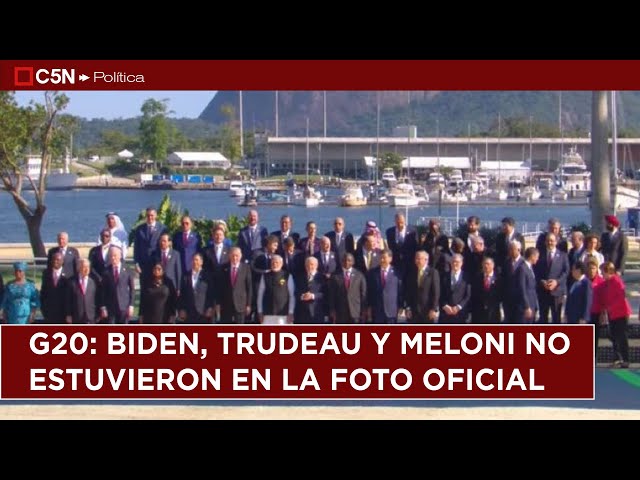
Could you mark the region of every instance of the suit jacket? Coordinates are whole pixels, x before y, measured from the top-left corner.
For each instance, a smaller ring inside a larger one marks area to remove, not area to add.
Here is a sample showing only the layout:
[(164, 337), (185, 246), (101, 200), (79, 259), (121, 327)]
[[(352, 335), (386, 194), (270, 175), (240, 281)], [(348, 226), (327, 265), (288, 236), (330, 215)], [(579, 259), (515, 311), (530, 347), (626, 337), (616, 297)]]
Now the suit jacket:
[[(284, 241), (282, 231), (278, 230), (271, 233), (271, 235), (278, 237), (278, 244), (277, 253), (282, 255), (284, 251)], [(293, 240), (295, 245), (297, 246), (300, 240), (300, 234), (296, 232), (289, 231), (288, 237), (291, 237)]]
[(200, 271), (194, 290), (191, 272), (184, 273), (182, 279), (182, 289), (178, 298), (178, 309), (186, 311), (188, 321), (201, 318), (205, 314), (208, 309), (213, 307), (215, 299), (215, 290), (213, 276), (208, 272), (203, 269)]
[[(200, 234), (192, 229), (187, 237), (187, 241), (185, 244), (183, 233), (182, 231), (176, 232), (173, 236), (172, 243), (173, 249), (180, 253), (181, 266), (180, 273), (191, 271), (193, 255), (202, 252), (202, 240)], [(174, 282), (174, 285), (178, 288), (178, 284)], [(177, 278), (181, 278), (180, 274)]]
[[(558, 297), (566, 295), (567, 276), (570, 274), (568, 258), (567, 254), (557, 249), (556, 249), (552, 260), (550, 264), (547, 255), (541, 256), (534, 267), (534, 271), (537, 282), (537, 292), (539, 297), (550, 295), (554, 297)], [(549, 280), (554, 279), (558, 281), (558, 286), (554, 290), (550, 292), (542, 288), (540, 284), (541, 280)]]
[(89, 323), (93, 324), (99, 322), (99, 307), (102, 303), (101, 289), (98, 284), (95, 278), (90, 275), (87, 281), (87, 288), (83, 295), (78, 276), (69, 278), (66, 298), (67, 314), (72, 317), (72, 323)]
[(401, 277), (397, 272), (393, 266), (390, 266), (383, 287), (382, 280), (382, 269), (380, 265), (370, 270), (367, 275), (367, 303), (372, 311), (372, 321), (375, 323), (386, 323), (387, 318), (397, 318), (398, 310), (402, 308), (404, 301), (402, 293), (403, 290)]
[(614, 263), (616, 270), (622, 274), (624, 273), (627, 251), (627, 240), (625, 234), (619, 229), (613, 236), (610, 231), (602, 233), (601, 238), (601, 251), (606, 261), (610, 261)]
[(491, 278), (488, 290), (484, 287), (484, 273), (481, 273), (472, 280), (471, 293), (471, 303), (472, 323), (477, 324), (496, 323), (500, 323), (501, 319), (501, 312), (500, 305), (502, 301), (504, 292), (503, 289), (503, 277), (494, 268), (494, 272)]
[(517, 279), (518, 293), (516, 305), (519, 320), (518, 323), (525, 323), (525, 320), (523, 316), (525, 310), (529, 308), (535, 311), (539, 310), (537, 292), (537, 283), (535, 275), (531, 268), (524, 262), (517, 268)]
[(362, 273), (356, 269), (352, 267), (351, 272), (350, 280), (348, 289), (345, 283), (345, 276), (343, 272), (334, 274), (329, 283), (329, 307), (330, 313), (335, 313), (336, 319), (336, 323), (352, 323), (353, 319), (358, 322), (367, 305), (366, 300), (367, 293), (366, 279)]
[[(56, 286), (54, 285), (53, 272), (52, 268), (48, 268), (43, 271), (40, 293), (40, 308), (46, 323), (65, 323), (65, 317), (67, 314), (67, 302), (66, 304), (68, 276), (66, 277), (63, 270)], [(0, 299), (3, 298), (0, 291)]]
[[(63, 260), (63, 265), (62, 267), (66, 277), (69, 278), (77, 274), (77, 261), (80, 257), (79, 252), (75, 247), (67, 246), (65, 252)], [(54, 254), (62, 249), (58, 246), (50, 248), (47, 256), (48, 258), (48, 266), (51, 267), (52, 263), (52, 259)]]
[(320, 241), (318, 237), (313, 238), (313, 251), (311, 254), (311, 247), (309, 244), (310, 241), (308, 237), (303, 237), (299, 242), (296, 249), (303, 253), (305, 258), (309, 256), (313, 256), (320, 251)]
[[(203, 268), (216, 276), (219, 272), (224, 264), (229, 262), (229, 247), (223, 243), (222, 248), (220, 254), (220, 261), (218, 261), (217, 254), (217, 248), (214, 244), (206, 248), (203, 255), (204, 259)], [(191, 267), (187, 270), (190, 271)], [(183, 272), (187, 274), (187, 271)]]
[(237, 246), (241, 249), (242, 255), (242, 259), (245, 263), (249, 263), (252, 259), (255, 252), (264, 248), (268, 234), (267, 228), (257, 225), (256, 228), (256, 233), (252, 239), (250, 226), (242, 227), (238, 235)]
[(292, 255), (287, 253), (283, 253), (283, 269), (294, 275), (294, 279), (298, 275), (303, 274), (305, 270), (304, 264), (306, 257), (304, 253), (296, 250)]
[(135, 291), (134, 278), (133, 272), (121, 264), (120, 272), (117, 283), (114, 276), (113, 266), (106, 270), (102, 280), (102, 301), (101, 305), (107, 308), (109, 316), (116, 315), (127, 311), (128, 307), (134, 306)]
[(220, 283), (216, 289), (219, 294), (216, 298), (221, 307), (224, 316), (229, 313), (244, 313), (246, 307), (252, 305), (253, 295), (254, 297), (252, 274), (250, 266), (246, 264), (240, 263), (237, 274), (235, 287), (231, 283), (231, 264), (227, 263), (222, 268), (220, 276)]
[(146, 222), (136, 227), (134, 237), (134, 261), (139, 265), (142, 270), (148, 271), (151, 267), (154, 259), (154, 255), (157, 250), (159, 250), (159, 239), (162, 234), (167, 232), (165, 225), (157, 221), (153, 230), (152, 231)]
[[(165, 267), (164, 268), (164, 273), (166, 277), (172, 281), (177, 292), (181, 292), (183, 273), (190, 272), (191, 270), (191, 264), (188, 270), (183, 270), (182, 266), (181, 255), (176, 249), (169, 249)], [(159, 248), (154, 254), (152, 262), (153, 264), (162, 263), (162, 252)], [(151, 278), (151, 270), (147, 274), (147, 278)]]
[(342, 259), (345, 253), (355, 254), (355, 241), (353, 235), (349, 232), (343, 230), (340, 241), (340, 245), (336, 243), (336, 232), (332, 230), (324, 235), (330, 239), (331, 243), (331, 250), (335, 252), (338, 256), (337, 260), (339, 265), (343, 264), (342, 263)]
[(453, 286), (452, 281), (453, 272), (451, 270), (443, 277), (440, 283), (440, 294), (439, 303), (441, 314), (447, 315), (441, 309), (446, 305), (455, 306), (457, 305), (461, 307), (461, 312), (459, 312), (458, 316), (466, 317), (468, 311), (469, 303), (471, 299), (471, 283), (465, 273), (461, 271), (459, 275), (458, 280)]
[[(319, 324), (324, 323), (324, 318), (328, 313), (328, 285), (323, 275), (317, 271), (310, 282), (306, 272), (297, 277), (294, 282), (295, 288), (295, 298), (294, 323), (299, 324)], [(305, 301), (301, 299), (302, 294), (307, 292), (314, 294), (314, 299)]]
[[(359, 270), (366, 276), (368, 271), (375, 267), (379, 266), (379, 262), (380, 250), (376, 249), (372, 250), (371, 255), (371, 264), (367, 266), (366, 261), (365, 255), (362, 249), (358, 249), (355, 258), (354, 267)], [(400, 268), (397, 269), (401, 270)]]
[(396, 235), (396, 227), (394, 226), (386, 230), (387, 247), (393, 252), (393, 265), (401, 271), (404, 271), (412, 264), (417, 247), (418, 244), (416, 236), (417, 235), (416, 231), (408, 226), (405, 229), (406, 233), (403, 242), (399, 244), (399, 240)]
[[(496, 238), (496, 242), (493, 249), (494, 253), (495, 265), (502, 268), (507, 260), (509, 256), (508, 249), (509, 251), (509, 244), (510, 240), (505, 233), (501, 231), (497, 234)], [(511, 240), (517, 240), (521, 244), (523, 252), (525, 247), (525, 240), (522, 234), (514, 230)]]
[[(98, 245), (91, 248), (89, 252), (88, 256), (91, 266), (91, 271), (96, 278), (101, 282), (103, 276), (109, 264), (108, 252), (105, 260), (102, 251), (102, 245)], [(110, 247), (111, 245), (107, 246)]]
[(417, 269), (415, 266), (407, 272), (405, 279), (405, 294), (404, 296), (406, 305), (411, 309), (413, 317), (412, 321), (417, 321), (424, 320), (430, 310), (438, 310), (440, 299), (440, 279), (438, 271), (433, 268), (427, 268), (424, 274), (420, 286), (418, 283), (418, 274)]
[[(537, 237), (536, 243), (536, 247), (539, 251), (541, 258), (547, 254), (546, 237), (547, 233), (543, 232)], [(566, 239), (562, 237), (558, 237), (557, 242), (556, 249), (566, 253), (568, 252), (568, 243)]]
[(336, 253), (331, 250), (328, 254), (328, 261), (325, 262), (325, 255), (323, 252), (319, 252), (314, 256), (318, 261), (318, 272), (323, 275), (327, 281), (332, 275), (338, 271), (341, 271), (341, 267), (338, 261), (338, 257)]
[(577, 323), (581, 319), (590, 322), (593, 296), (591, 281), (585, 275), (582, 280), (574, 283), (568, 293), (565, 309), (565, 313), (568, 323), (573, 324)]
[(519, 268), (523, 265), (524, 257), (520, 256), (514, 266), (513, 261), (510, 259), (504, 264), (502, 272), (502, 278), (504, 293), (503, 298), (504, 304), (517, 305), (520, 294), (519, 277)]

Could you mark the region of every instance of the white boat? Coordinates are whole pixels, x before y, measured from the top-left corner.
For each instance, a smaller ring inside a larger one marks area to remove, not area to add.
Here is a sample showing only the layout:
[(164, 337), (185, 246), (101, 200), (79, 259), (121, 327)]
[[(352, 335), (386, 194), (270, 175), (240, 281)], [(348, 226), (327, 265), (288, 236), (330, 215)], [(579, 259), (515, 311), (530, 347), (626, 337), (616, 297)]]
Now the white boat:
[(343, 195), (341, 196), (340, 205), (346, 207), (352, 207), (367, 206), (367, 198), (364, 194), (361, 187), (355, 187), (347, 187), (344, 191)]
[(503, 189), (499, 188), (490, 192), (489, 191), (488, 198), (491, 200), (495, 200), (502, 201), (507, 200), (508, 196), (508, 192)]
[(534, 201), (539, 199), (542, 197), (542, 193), (537, 187), (527, 186), (522, 191), (522, 198), (526, 201)]
[(244, 197), (246, 192), (245, 191), (245, 187), (243, 181), (234, 180), (229, 183), (229, 188), (230, 196), (233, 197)]
[(630, 208), (640, 207), (640, 191), (626, 187), (617, 184), (616, 190), (612, 192), (612, 203), (614, 204), (616, 211), (623, 210)]
[(390, 189), (387, 195), (388, 202), (391, 207), (407, 207), (418, 206), (420, 202), (420, 198), (416, 194), (412, 184), (410, 183), (397, 183), (394, 187)]
[[(70, 159), (68, 154), (65, 158), (64, 168), (51, 170), (46, 176), (45, 184), (46, 190), (72, 190), (76, 185), (78, 177), (77, 174), (69, 172), (69, 167)], [(25, 190), (32, 190), (34, 184), (37, 188), (39, 182), (42, 159), (40, 155), (28, 155), (23, 170), (22, 188)]]
[(323, 201), (321, 193), (316, 190), (312, 187), (307, 185), (300, 189), (296, 188), (292, 190), (290, 197), (292, 199), (291, 201), (294, 205), (306, 207), (317, 207)]
[(383, 171), (381, 179), (384, 183), (386, 185), (394, 185), (397, 181), (397, 179), (392, 168), (385, 168)]
[(468, 202), (469, 200), (468, 196), (464, 193), (461, 191), (456, 191), (454, 192), (450, 192), (443, 196), (443, 202), (450, 203), (455, 203)]
[(576, 147), (571, 147), (568, 153), (563, 154), (561, 163), (557, 169), (553, 172), (553, 177), (555, 188), (574, 193), (581, 192), (585, 194), (591, 190), (591, 175), (582, 157), (577, 151)]

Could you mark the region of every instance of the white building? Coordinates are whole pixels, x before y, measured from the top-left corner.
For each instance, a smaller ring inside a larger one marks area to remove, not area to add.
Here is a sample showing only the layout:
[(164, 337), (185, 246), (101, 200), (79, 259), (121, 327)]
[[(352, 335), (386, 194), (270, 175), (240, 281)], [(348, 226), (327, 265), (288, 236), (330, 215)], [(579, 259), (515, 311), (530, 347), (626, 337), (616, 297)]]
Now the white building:
[(219, 152), (175, 152), (170, 154), (167, 158), (168, 163), (172, 165), (177, 165), (183, 168), (216, 168), (227, 169), (231, 167), (231, 162)]
[(499, 178), (504, 182), (513, 177), (527, 181), (531, 175), (531, 167), (528, 162), (516, 161), (481, 161), (480, 170), (485, 172), (492, 178), (496, 180)]

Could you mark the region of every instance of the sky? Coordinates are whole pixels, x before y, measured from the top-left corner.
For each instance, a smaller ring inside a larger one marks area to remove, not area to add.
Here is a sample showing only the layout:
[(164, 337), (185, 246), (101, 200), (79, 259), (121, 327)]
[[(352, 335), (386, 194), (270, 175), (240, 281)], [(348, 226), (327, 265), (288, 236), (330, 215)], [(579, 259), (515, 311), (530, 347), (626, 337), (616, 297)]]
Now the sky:
[[(69, 91), (64, 93), (71, 99), (65, 112), (75, 116), (83, 117), (88, 119), (99, 118), (110, 119), (135, 117), (141, 115), (140, 109), (145, 100), (152, 98), (158, 100), (169, 99), (168, 106), (174, 113), (168, 116), (179, 118), (197, 118), (215, 95), (216, 91)], [(42, 91), (15, 91), (15, 97), (20, 105), (27, 105), (33, 100), (42, 104), (44, 96)]]

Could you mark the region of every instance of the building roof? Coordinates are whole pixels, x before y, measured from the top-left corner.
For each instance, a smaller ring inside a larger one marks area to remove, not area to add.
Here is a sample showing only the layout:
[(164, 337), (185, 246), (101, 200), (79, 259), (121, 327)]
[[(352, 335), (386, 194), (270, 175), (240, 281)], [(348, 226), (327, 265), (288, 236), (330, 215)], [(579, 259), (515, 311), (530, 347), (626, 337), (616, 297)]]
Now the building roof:
[(220, 162), (229, 161), (226, 157), (219, 152), (174, 152), (170, 155), (174, 155), (183, 161), (194, 161), (203, 162), (205, 161)]
[[(439, 166), (457, 169), (471, 169), (471, 163), (469, 157), (446, 157), (444, 156), (436, 157), (412, 156), (405, 158), (402, 162), (402, 168), (408, 168), (409, 166), (413, 169), (433, 169)], [(373, 167), (375, 157), (371, 156), (364, 156), (366, 167)]]
[(531, 170), (531, 167), (528, 163), (520, 161), (482, 161), (480, 167), (481, 169), (488, 170)]

